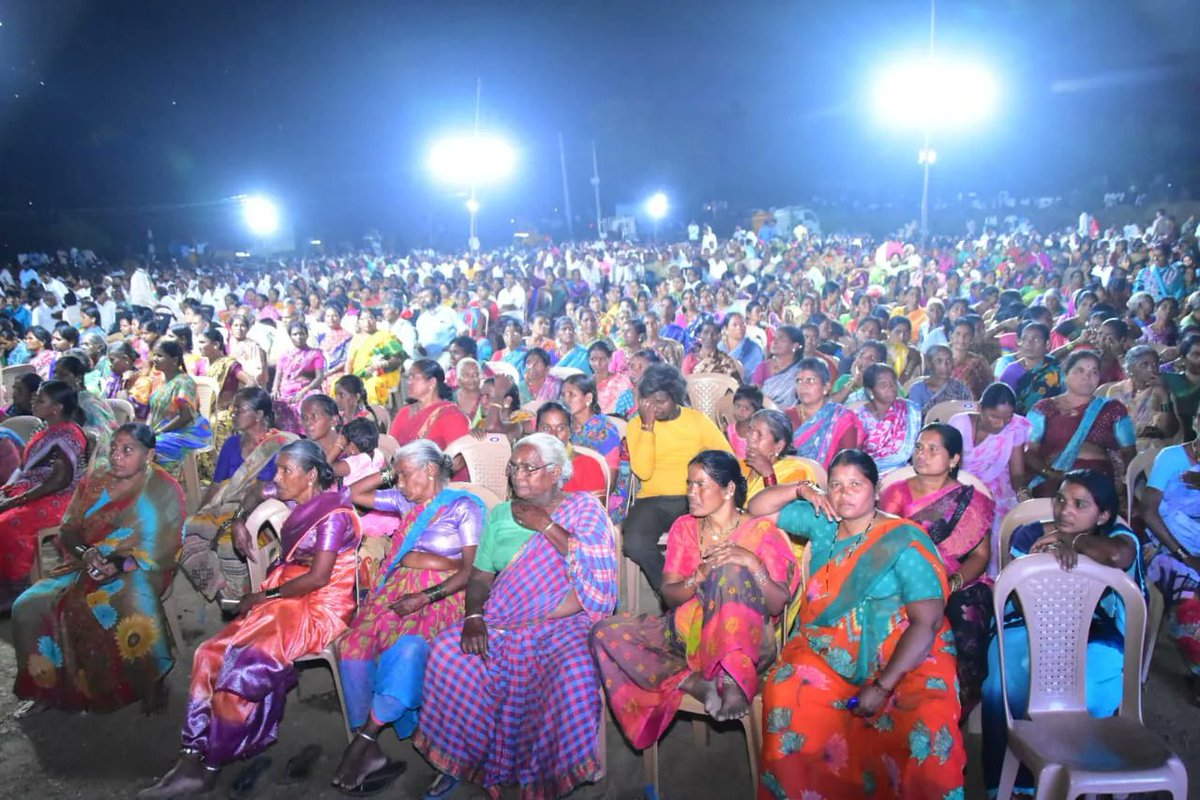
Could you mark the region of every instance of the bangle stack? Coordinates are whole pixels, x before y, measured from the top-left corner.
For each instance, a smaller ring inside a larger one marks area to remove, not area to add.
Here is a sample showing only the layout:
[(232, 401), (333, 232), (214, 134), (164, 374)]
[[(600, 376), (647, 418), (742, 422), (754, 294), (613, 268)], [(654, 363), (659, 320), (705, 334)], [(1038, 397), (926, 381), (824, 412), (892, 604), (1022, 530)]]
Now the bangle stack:
[(770, 581), (770, 576), (765, 564), (762, 564), (752, 573), (752, 577), (756, 583), (761, 587)]
[(422, 590), (422, 593), (428, 598), (431, 603), (439, 601), (445, 598), (448, 594), (443, 584), (438, 584)]
[(281, 597), (281, 587), (272, 587), (263, 592), (264, 599), (276, 599)]

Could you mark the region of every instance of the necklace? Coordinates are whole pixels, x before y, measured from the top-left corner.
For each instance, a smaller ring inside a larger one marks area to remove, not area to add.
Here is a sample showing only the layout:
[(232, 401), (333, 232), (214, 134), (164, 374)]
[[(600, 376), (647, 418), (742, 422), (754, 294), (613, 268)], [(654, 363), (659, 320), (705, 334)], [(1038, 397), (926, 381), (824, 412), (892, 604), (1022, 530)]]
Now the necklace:
[[(714, 526), (710, 521), (710, 517), (704, 518), (701, 529), (708, 529), (708, 535), (709, 543), (714, 546), (721, 543), (726, 540), (738, 524), (742, 513), (741, 509), (735, 509), (732, 521), (724, 530), (713, 530)], [(699, 543), (702, 554), (706, 551), (704, 539), (700, 537), (701, 541)]]
[[(869, 524), (859, 533), (847, 538), (850, 543), (845, 552), (848, 553), (853, 551), (873, 528), (878, 514), (877, 511), (872, 514)], [(841, 541), (845, 541), (841, 537), (835, 536), (830, 543), (829, 550), (826, 561), (832, 561), (834, 548)], [(839, 523), (839, 532), (842, 526)]]

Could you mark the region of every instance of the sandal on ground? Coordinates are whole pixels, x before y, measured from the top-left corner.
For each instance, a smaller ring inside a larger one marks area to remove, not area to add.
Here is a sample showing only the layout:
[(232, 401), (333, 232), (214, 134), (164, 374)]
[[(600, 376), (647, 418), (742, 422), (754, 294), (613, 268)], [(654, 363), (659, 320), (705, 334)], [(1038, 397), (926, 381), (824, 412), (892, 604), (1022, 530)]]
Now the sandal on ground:
[(321, 755), (322, 751), (321, 747), (315, 744), (311, 744), (306, 746), (295, 756), (288, 760), (283, 773), (275, 782), (280, 785), (293, 785), (305, 782), (312, 776), (315, 766)]
[(370, 797), (381, 793), (391, 786), (399, 776), (405, 772), (407, 764), (403, 761), (389, 761), (386, 765), (370, 773), (355, 787), (337, 786), (338, 790), (343, 794), (352, 797)]
[[(444, 773), (440, 773), (439, 775), (426, 791), (421, 796), (421, 800), (442, 800), (450, 795), (459, 785), (460, 781), (456, 778)], [(435, 790), (440, 784), (440, 787)]]
[(247, 800), (253, 796), (255, 787), (260, 777), (271, 767), (272, 759), (267, 755), (254, 760), (240, 772), (230, 788), (228, 796), (231, 800)]

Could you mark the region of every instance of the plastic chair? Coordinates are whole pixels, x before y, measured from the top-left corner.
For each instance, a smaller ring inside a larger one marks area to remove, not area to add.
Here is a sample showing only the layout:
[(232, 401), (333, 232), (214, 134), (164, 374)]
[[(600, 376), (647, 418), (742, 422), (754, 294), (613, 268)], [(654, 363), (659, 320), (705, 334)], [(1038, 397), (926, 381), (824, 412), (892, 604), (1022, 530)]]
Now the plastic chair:
[(625, 439), (627, 434), (628, 420), (622, 417), (615, 415), (608, 415), (608, 418), (615, 424), (618, 429), (619, 433), (621, 439)]
[(712, 373), (694, 373), (686, 377), (688, 402), (694, 409), (703, 413), (717, 423), (717, 405), (721, 398), (736, 391), (740, 385), (737, 379), (727, 375)]
[(813, 481), (823, 489), (827, 487), (828, 479), (828, 475), (824, 466), (819, 462), (814, 459), (797, 456), (792, 456), (807, 466), (813, 476)]
[(27, 443), (32, 436), (39, 430), (45, 426), (45, 422), (36, 416), (25, 415), (8, 418), (0, 422), (0, 426), (7, 428), (17, 434), (21, 439)]
[[(623, 548), (620, 552), (624, 569), (624, 589), (626, 597), (626, 609), (635, 614), (640, 612), (639, 582), (641, 575), (640, 566), (630, 558), (623, 555)], [(635, 474), (631, 474), (630, 492), (626, 507), (626, 519), (635, 501), (637, 494), (640, 490), (640, 481)]]
[(390, 429), (391, 415), (389, 411), (385, 405), (375, 404), (371, 404), (369, 408), (381, 433), (385, 433)]
[(467, 491), (478, 497), (484, 504), (487, 511), (489, 512), (502, 502), (501, 498), (485, 486), (478, 484), (463, 482), (452, 482), (448, 484), (450, 488)]
[(211, 420), (216, 408), (216, 404), (220, 389), (215, 379), (204, 376), (194, 378), (197, 388), (199, 406), (198, 411), (199, 415)]
[[(733, 394), (726, 393), (717, 402), (716, 418), (715, 422), (724, 434), (728, 425), (734, 421), (733, 412)], [(763, 409), (779, 410), (777, 404), (768, 397), (763, 397)]]
[(1127, 516), (1133, 517), (1135, 505), (1139, 493), (1138, 481), (1149, 476), (1154, 461), (1160, 451), (1160, 448), (1150, 448), (1139, 453), (1131, 460), (1127, 468), (1125, 479), (1127, 504), (1126, 509)]
[(401, 446), (395, 438), (388, 434), (379, 434), (378, 440), (377, 449), (381, 451), (389, 464), (394, 461)]
[(113, 398), (106, 401), (113, 413), (119, 426), (133, 421), (135, 416), (135, 410), (131, 402), (127, 400), (117, 398)]
[(947, 401), (936, 404), (925, 413), (924, 423), (945, 423), (956, 414), (978, 410), (978, 403), (973, 401)]
[(11, 401), (13, 387), (18, 377), (23, 374), (32, 373), (36, 371), (35, 367), (29, 364), (20, 364), (0, 368), (0, 391), (2, 395), (3, 402), (7, 403)]
[[(881, 476), (879, 487), (880, 493), (889, 486), (900, 481), (909, 479), (917, 474), (912, 466), (905, 466), (893, 469)], [(982, 480), (968, 472), (960, 470), (957, 475), (957, 480), (964, 485), (970, 485), (990, 498), (994, 496)]]
[(511, 445), (507, 437), (502, 434), (487, 434), (483, 440), (478, 440), (468, 433), (448, 445), (445, 452), (452, 458), (460, 454), (465, 462), (470, 482), (483, 485), (499, 497), (504, 498), (508, 497), (508, 484), (507, 467), (511, 451)]
[(520, 409), (526, 412), (536, 418), (538, 412), (544, 404), (549, 401), (543, 400), (531, 400), (521, 405)]
[[(202, 494), (198, 472), (198, 453), (206, 451), (202, 447), (200, 450), (190, 451), (185, 454), (180, 466), (181, 483), (185, 492), (186, 510), (189, 516), (198, 510)], [(212, 449), (210, 444), (207, 449)]]
[(547, 369), (547, 374), (561, 381), (571, 376), (585, 374), (583, 370), (574, 367), (554, 366)]
[(1001, 521), (999, 531), (996, 537), (998, 550), (998, 565), (1002, 570), (1012, 560), (1010, 549), (1010, 540), (1015, 529), (1030, 522), (1045, 522), (1053, 519), (1053, 501), (1049, 498), (1034, 498), (1020, 503), (1004, 515)]
[(1095, 397), (1108, 397), (1111, 390), (1121, 382), (1117, 381), (1115, 382), (1110, 382), (1099, 385), (1092, 395)]
[(1148, 678), (1150, 665), (1165, 615), (1165, 599), (1160, 589), (1153, 583), (1147, 582), (1148, 593), (1146, 637), (1143, 650), (1143, 662), (1141, 676), (1141, 683), (1145, 684)]
[[(1030, 667), (1028, 719), (1013, 719), (1006, 683), (1002, 682), (1008, 740), (997, 798), (1011, 798), (1019, 766), (1024, 764), (1035, 776), (1037, 798), (1074, 798), (1084, 794), (1166, 791), (1179, 800), (1187, 797), (1187, 771), (1159, 735), (1143, 726), (1141, 708), (1142, 647), (1124, 647), (1122, 703), (1114, 717), (1091, 718), (1086, 704), (1086, 651), (1094, 610), (1102, 594), (1109, 588), (1119, 596), (1125, 607), (1125, 642), (1143, 642), (1147, 606), (1139, 588), (1122, 572), (1081, 556), (1073, 571), (1062, 570), (1053, 554), (1035, 554), (1015, 560), (1001, 572), (994, 589), (994, 615), (1001, 624), (1010, 594), (1018, 595), (1028, 631)], [(1006, 650), (1001, 636), (999, 651), (1001, 675), (1005, 675)]]

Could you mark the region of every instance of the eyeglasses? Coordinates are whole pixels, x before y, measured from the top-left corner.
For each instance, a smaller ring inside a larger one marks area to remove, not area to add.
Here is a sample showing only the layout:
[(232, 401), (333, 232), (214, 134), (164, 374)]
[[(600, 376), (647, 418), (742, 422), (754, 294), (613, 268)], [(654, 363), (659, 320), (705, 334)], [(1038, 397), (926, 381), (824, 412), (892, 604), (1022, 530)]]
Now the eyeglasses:
[(510, 476), (518, 473), (526, 477), (530, 477), (537, 472), (551, 466), (550, 464), (536, 465), (518, 462), (508, 462), (506, 469), (506, 473)]

